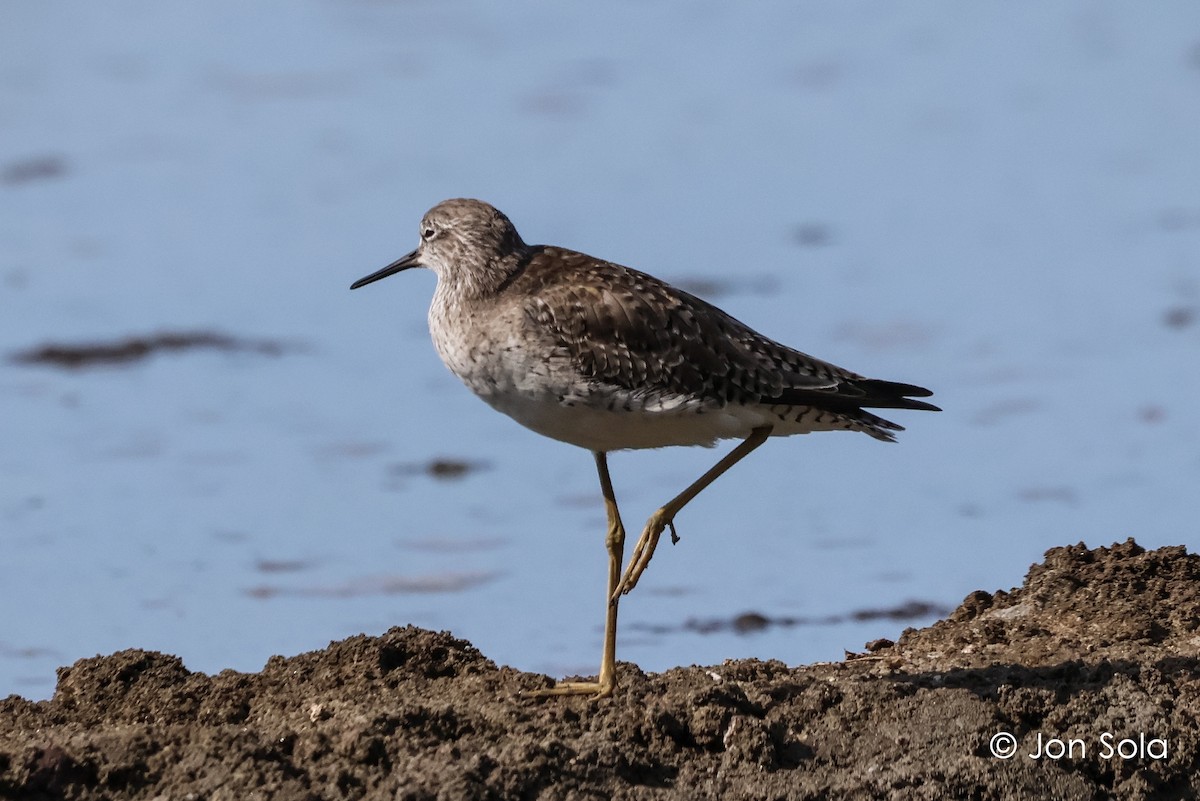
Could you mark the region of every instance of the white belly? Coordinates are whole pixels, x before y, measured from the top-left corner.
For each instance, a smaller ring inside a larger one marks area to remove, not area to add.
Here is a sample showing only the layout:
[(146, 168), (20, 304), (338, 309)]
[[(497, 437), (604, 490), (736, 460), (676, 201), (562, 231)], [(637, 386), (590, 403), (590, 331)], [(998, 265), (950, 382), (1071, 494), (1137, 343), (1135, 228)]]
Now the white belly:
[(595, 451), (652, 448), (680, 445), (712, 446), (720, 439), (746, 437), (753, 426), (721, 410), (699, 410), (691, 408), (660, 409), (632, 406), (628, 410), (619, 404), (612, 409), (592, 404), (582, 398), (559, 400), (557, 394), (547, 397), (534, 394), (509, 393), (480, 396), (495, 408), (539, 434)]

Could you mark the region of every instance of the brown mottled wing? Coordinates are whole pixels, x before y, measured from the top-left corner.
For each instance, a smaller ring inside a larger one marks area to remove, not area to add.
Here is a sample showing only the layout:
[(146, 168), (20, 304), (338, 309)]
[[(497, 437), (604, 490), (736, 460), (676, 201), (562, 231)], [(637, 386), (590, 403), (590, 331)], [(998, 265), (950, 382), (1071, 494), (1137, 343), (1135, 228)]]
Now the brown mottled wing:
[(527, 308), (531, 321), (554, 334), (585, 377), (647, 395), (683, 395), (722, 404), (735, 400), (851, 409), (878, 400), (894, 406), (902, 402), (917, 404), (888, 389), (895, 385), (918, 395), (920, 388), (870, 380), (772, 341), (708, 303), (645, 274), (572, 251), (546, 247), (532, 257), (521, 279), (533, 298)]

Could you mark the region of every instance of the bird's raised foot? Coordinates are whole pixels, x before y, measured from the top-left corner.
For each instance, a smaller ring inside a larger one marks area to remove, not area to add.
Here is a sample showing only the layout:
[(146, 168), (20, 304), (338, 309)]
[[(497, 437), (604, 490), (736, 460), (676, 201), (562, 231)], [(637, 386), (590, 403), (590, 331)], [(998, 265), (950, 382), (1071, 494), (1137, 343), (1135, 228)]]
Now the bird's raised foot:
[(621, 595), (631, 592), (648, 566), (657, 546), (661, 534), (669, 527), (673, 544), (679, 540), (673, 522), (673, 515), (669, 517), (665, 509), (659, 509), (648, 521), (644, 530), (633, 550), (629, 564), (610, 599), (610, 603), (615, 603)]
[(591, 700), (595, 701), (612, 695), (616, 687), (616, 681), (611, 679), (606, 681), (584, 681), (558, 682), (554, 687), (541, 690), (528, 691), (521, 694), (531, 697), (540, 698), (558, 696), (591, 696)]

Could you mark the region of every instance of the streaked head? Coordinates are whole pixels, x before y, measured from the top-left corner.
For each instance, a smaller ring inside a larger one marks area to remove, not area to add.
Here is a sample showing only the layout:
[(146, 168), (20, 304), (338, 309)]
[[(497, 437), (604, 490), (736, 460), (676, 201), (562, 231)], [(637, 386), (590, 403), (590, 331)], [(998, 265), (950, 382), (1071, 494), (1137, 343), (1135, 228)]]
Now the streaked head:
[(420, 241), (418, 248), (380, 270), (356, 281), (350, 288), (355, 289), (412, 267), (425, 267), (434, 271), (441, 282), (447, 282), (465, 291), (482, 291), (499, 285), (516, 266), (525, 246), (511, 221), (501, 212), (486, 202), (472, 199), (450, 199), (439, 203), (424, 215), (419, 229)]

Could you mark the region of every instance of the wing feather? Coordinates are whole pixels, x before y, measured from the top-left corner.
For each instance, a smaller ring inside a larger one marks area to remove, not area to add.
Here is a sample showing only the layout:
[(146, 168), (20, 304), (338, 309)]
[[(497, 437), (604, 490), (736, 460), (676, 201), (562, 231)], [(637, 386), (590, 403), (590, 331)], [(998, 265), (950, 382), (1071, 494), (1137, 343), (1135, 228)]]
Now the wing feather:
[(552, 334), (585, 377), (633, 392), (662, 395), (679, 395), (721, 406), (735, 399), (741, 402), (822, 406), (839, 409), (871, 405), (907, 408), (929, 407), (896, 395), (900, 390), (929, 394), (917, 387), (868, 379), (771, 340), (711, 304), (643, 273), (576, 252), (544, 247), (533, 255), (520, 281), (537, 285), (526, 310), (529, 320)]

